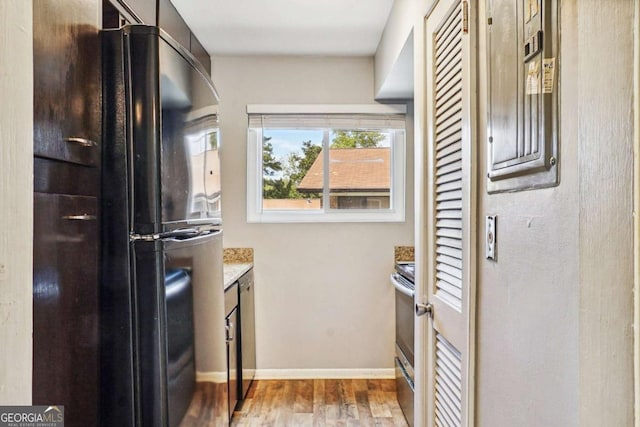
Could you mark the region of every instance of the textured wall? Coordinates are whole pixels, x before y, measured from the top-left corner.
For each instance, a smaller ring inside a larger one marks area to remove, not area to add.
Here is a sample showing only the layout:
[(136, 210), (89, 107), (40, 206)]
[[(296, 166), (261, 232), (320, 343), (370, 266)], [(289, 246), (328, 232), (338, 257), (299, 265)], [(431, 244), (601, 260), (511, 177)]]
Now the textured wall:
[[(596, 1), (577, 1), (578, 54), (578, 154), (580, 214), (579, 218), (580, 252), (580, 414), (579, 423), (580, 427), (617, 426), (631, 426), (633, 422), (633, 216), (633, 66), (634, 0), (618, 0), (605, 3), (607, 7)], [(598, 52), (596, 61), (592, 52)]]
[(0, 348), (0, 405), (19, 404), (31, 404), (32, 346), (32, 276), (33, 122), (32, 0), (1, 0), (0, 5), (0, 87), (0, 186)]
[[(478, 259), (477, 284), (475, 425), (480, 427), (633, 426), (633, 224), (632, 220), (633, 162), (633, 78), (634, 0), (617, 0), (608, 2), (567, 0), (560, 2), (561, 13), (560, 112), (560, 186), (548, 189), (495, 195), (486, 194), (486, 109), (483, 102), (487, 95), (483, 36), (479, 37), (478, 116)], [(433, 2), (420, 0), (414, 27), (416, 129), (423, 129), (424, 17)], [(484, 260), (484, 216), (498, 215), (498, 262)], [(417, 215), (416, 260), (424, 264), (423, 215)], [(428, 406), (428, 379), (417, 372), (417, 389), (425, 398), (422, 407)], [(477, 3), (480, 27), (484, 27), (486, 0)], [(422, 135), (416, 131), (415, 158), (422, 158)], [(417, 189), (425, 171), (417, 160)], [(423, 205), (425, 196), (417, 192), (416, 204)], [(417, 408), (417, 419), (423, 418), (423, 407)]]
[[(498, 215), (498, 263), (479, 258), (477, 334), (477, 425), (494, 427), (521, 426), (631, 426), (633, 421), (632, 320), (632, 143), (633, 127), (631, 117), (633, 58), (633, 0), (601, 3), (594, 1), (563, 1), (561, 5), (561, 54), (560, 185), (555, 188), (509, 194), (488, 195), (485, 191), (485, 159), (480, 160), (479, 224), (483, 224), (485, 214)], [(479, 144), (486, 140), (485, 125), (486, 112), (481, 103)], [(482, 96), (486, 94), (483, 73), (480, 77)]]
[[(371, 58), (231, 57), (214, 57), (213, 62), (213, 79), (221, 95), (220, 110), (223, 169), (223, 213), (226, 247), (254, 247), (257, 360), (259, 370), (324, 369), (369, 369), (392, 368), (394, 345), (394, 295), (388, 277), (393, 267), (395, 246), (413, 244), (413, 187), (409, 177), (407, 188), (407, 221), (403, 223), (378, 223), (247, 224), (246, 219), (246, 104), (311, 103), (373, 103), (373, 62)], [(412, 163), (412, 139), (409, 133), (407, 140), (408, 164)], [(411, 166), (406, 177), (413, 176)]]

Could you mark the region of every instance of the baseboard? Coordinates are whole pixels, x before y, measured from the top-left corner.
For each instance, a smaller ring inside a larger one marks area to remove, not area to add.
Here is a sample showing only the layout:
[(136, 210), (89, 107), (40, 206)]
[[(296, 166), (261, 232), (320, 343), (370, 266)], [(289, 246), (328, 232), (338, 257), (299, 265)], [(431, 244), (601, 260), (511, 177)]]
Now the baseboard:
[(381, 369), (257, 369), (255, 379), (265, 380), (286, 379), (391, 379), (395, 378), (395, 370), (392, 368), (383, 368)]
[(223, 383), (227, 383), (227, 371), (221, 372), (204, 372), (196, 371), (196, 382), (206, 382)]

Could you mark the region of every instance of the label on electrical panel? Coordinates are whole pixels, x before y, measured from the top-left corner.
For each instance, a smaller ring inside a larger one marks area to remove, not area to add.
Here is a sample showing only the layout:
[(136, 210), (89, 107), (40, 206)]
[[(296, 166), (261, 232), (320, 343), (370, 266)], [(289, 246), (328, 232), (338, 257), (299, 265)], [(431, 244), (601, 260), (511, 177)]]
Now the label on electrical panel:
[(533, 17), (537, 15), (539, 11), (539, 7), (538, 0), (525, 0), (524, 5), (524, 12), (525, 16), (524, 19), (525, 23), (529, 23)]
[(540, 82), (539, 63), (537, 59), (530, 62), (528, 67), (526, 85), (526, 95), (533, 95), (541, 93)]
[(536, 16), (539, 12), (539, 5), (538, 0), (529, 0), (529, 4), (530, 14), (532, 18)]
[(547, 94), (553, 92), (554, 83), (555, 79), (555, 58), (544, 58), (543, 61), (543, 93)]

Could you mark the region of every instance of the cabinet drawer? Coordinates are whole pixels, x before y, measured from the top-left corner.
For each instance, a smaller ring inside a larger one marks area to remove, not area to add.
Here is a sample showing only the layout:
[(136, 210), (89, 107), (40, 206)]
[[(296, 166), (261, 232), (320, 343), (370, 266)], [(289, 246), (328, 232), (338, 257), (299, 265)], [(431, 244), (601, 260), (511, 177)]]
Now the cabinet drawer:
[(100, 56), (97, 20), (100, 2), (82, 2), (82, 7), (69, 7), (68, 3), (59, 1), (39, 1), (34, 4), (33, 12), (34, 86), (34, 155), (93, 166), (99, 164), (101, 111), (100, 100), (101, 91), (100, 68)]
[(99, 168), (80, 165), (70, 163), (56, 160), (46, 159), (36, 157), (34, 160), (34, 191), (42, 193), (56, 193), (74, 195), (97, 196), (99, 191), (100, 176), (100, 172)]

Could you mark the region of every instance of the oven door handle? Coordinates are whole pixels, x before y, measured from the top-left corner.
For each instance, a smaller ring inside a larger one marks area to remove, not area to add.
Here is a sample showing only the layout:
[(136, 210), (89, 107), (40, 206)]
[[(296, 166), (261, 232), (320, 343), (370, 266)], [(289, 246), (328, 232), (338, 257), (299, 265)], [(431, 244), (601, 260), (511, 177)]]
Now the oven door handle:
[(390, 275), (390, 280), (392, 284), (396, 289), (398, 291), (409, 297), (414, 298), (415, 292), (415, 291), (411, 289), (404, 285), (396, 279), (396, 275), (395, 273)]

